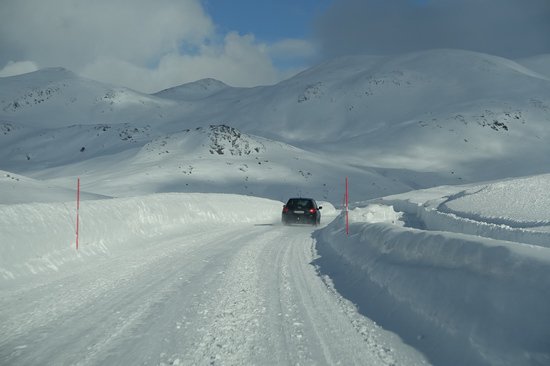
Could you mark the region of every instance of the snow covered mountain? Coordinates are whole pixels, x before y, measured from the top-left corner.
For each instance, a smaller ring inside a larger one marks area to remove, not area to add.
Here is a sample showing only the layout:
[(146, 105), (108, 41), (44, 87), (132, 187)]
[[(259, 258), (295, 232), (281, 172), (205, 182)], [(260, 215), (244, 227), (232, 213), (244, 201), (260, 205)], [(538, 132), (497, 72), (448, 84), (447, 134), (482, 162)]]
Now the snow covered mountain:
[[(47, 69), (24, 75), (0, 79), (0, 169), (37, 178), (52, 179), (62, 185), (71, 186), (75, 176), (91, 173), (113, 183), (114, 176), (136, 176), (135, 164), (156, 145), (167, 139), (180, 146), (194, 140), (185, 132), (225, 125), (239, 133), (257, 135), (265, 149), (245, 155), (205, 154), (218, 162), (216, 169), (210, 169), (212, 162), (196, 151), (191, 155), (185, 147), (144, 160), (155, 161), (155, 167), (141, 167), (140, 174), (171, 176), (169, 184), (139, 178), (128, 192), (154, 192), (211, 189), (222, 192), (259, 193), (276, 198), (300, 191), (340, 203), (340, 191), (343, 175), (352, 175), (355, 181), (369, 182), (356, 187), (358, 196), (368, 198), (441, 184), (452, 184), (546, 172), (550, 151), (548, 122), (550, 118), (550, 80), (541, 74), (510, 60), (484, 54), (454, 50), (434, 50), (392, 57), (355, 56), (334, 60), (308, 70), (276, 85), (252, 88), (233, 88), (213, 79), (206, 79), (149, 95), (80, 78), (65, 69)], [(253, 170), (234, 181), (238, 164), (244, 164)], [(191, 168), (195, 171), (184, 180), (174, 176)], [(266, 160), (284, 168), (269, 171)], [(122, 193), (105, 191), (98, 182), (98, 192), (109, 195)], [(158, 167), (167, 166), (160, 175)], [(301, 162), (297, 155), (308, 156)], [(112, 171), (113, 161), (118, 168)]]
[(210, 96), (229, 87), (228, 85), (218, 80), (210, 78), (206, 79), (203, 79), (172, 88), (166, 89), (154, 94), (155, 95), (162, 98), (178, 100), (199, 100)]
[[(322, 199), (340, 202), (342, 177), (349, 176), (368, 181), (369, 185), (359, 190), (368, 196), (408, 190), (409, 186), (384, 176), (375, 171), (343, 165), (338, 161), (279, 142), (243, 133), (232, 127), (224, 125), (212, 125), (154, 137), (150, 127), (132, 128), (125, 124), (121, 126), (105, 125), (70, 126), (48, 131), (36, 138), (31, 138), (13, 148), (9, 146), (1, 150), (11, 158), (10, 172), (22, 166), (35, 178), (66, 188), (74, 187), (77, 177), (81, 178), (84, 190), (107, 196), (129, 196), (160, 192), (204, 192), (235, 193), (264, 196), (284, 200), (287, 195), (310, 195)], [(56, 141), (68, 141), (62, 148), (52, 149), (51, 144)], [(25, 132), (12, 131), (14, 141)]]
[(546, 54), (542, 55), (534, 56), (518, 60), (518, 63), (532, 70), (537, 72), (545, 77), (550, 78), (550, 54)]
[(102, 83), (80, 77), (68, 70), (61, 68), (49, 68), (22, 75), (0, 78), (0, 119), (4, 122), (14, 122), (26, 124), (36, 128), (53, 128), (70, 125), (135, 122), (143, 115), (151, 116), (160, 114), (159, 110), (175, 104), (167, 100), (136, 92), (126, 88)]

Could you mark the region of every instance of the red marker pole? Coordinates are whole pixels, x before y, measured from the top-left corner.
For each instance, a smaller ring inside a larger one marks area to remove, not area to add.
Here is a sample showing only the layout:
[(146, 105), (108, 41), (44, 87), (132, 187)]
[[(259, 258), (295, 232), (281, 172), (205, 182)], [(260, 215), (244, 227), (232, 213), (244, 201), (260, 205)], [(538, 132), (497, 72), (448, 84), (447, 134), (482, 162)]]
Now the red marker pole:
[(348, 181), (348, 177), (346, 177), (345, 184), (345, 200), (346, 220), (346, 235), (349, 235), (349, 219), (348, 215), (349, 209), (349, 196)]
[(78, 250), (79, 244), (79, 212), (80, 192), (80, 178), (78, 178), (77, 181), (77, 201), (76, 220), (76, 250)]

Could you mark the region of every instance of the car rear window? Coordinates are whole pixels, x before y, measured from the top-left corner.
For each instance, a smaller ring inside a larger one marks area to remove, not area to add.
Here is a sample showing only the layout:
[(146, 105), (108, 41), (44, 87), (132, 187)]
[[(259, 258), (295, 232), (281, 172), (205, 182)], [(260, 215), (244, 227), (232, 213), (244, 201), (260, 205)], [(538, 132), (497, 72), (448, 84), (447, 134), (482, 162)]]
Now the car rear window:
[(314, 204), (313, 204), (312, 200), (306, 199), (290, 199), (287, 204), (286, 206), (291, 209), (307, 209), (314, 208)]

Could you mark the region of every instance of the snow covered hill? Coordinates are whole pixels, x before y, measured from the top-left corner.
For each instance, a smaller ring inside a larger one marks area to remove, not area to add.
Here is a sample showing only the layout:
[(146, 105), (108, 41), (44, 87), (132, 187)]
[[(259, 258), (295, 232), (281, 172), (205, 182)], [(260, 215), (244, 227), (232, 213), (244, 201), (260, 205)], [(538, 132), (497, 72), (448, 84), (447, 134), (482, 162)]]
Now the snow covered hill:
[(540, 55), (527, 58), (518, 60), (518, 63), (545, 76), (546, 78), (550, 78), (550, 54), (543, 54), (545, 55)]
[[(235, 193), (274, 198), (282, 201), (291, 196), (311, 196), (334, 202), (340, 202), (342, 185), (346, 175), (358, 181), (368, 181), (369, 185), (358, 187), (358, 193), (368, 197), (396, 191), (401, 192), (410, 189), (408, 185), (382, 175), (375, 171), (342, 164), (338, 161), (279, 142), (243, 133), (227, 125), (212, 125), (205, 128), (200, 127), (155, 138), (127, 158), (121, 153), (121, 160), (114, 163), (104, 157), (77, 164), (43, 170), (35, 176), (62, 185), (67, 183), (67, 176), (73, 177), (70, 184), (80, 175), (87, 190), (107, 195), (124, 196), (160, 192), (202, 192)], [(90, 172), (81, 170), (84, 165), (94, 167)]]
[[(308, 158), (288, 172), (275, 170), (277, 177), (288, 176), (293, 183), (299, 174), (313, 179), (288, 187), (295, 193), (305, 188), (312, 194), (340, 203), (341, 194), (326, 194), (340, 189), (344, 174), (351, 174), (355, 181), (369, 182), (356, 187), (358, 196), (369, 198), (442, 184), (453, 184), (541, 173), (545, 173), (550, 151), (548, 122), (550, 118), (550, 81), (540, 73), (509, 60), (484, 54), (454, 50), (434, 50), (392, 57), (355, 56), (334, 60), (308, 70), (276, 85), (252, 88), (233, 88), (210, 78), (149, 95), (80, 78), (65, 69), (47, 69), (24, 75), (0, 79), (0, 168), (14, 173), (55, 180), (62, 185), (73, 186), (74, 177), (91, 171), (105, 179), (113, 173), (105, 162), (117, 161), (117, 175), (135, 175), (135, 171), (124, 171), (133, 165), (137, 153), (168, 137), (172, 140), (184, 137), (182, 131), (208, 128), (212, 125), (224, 125), (244, 133), (271, 139), (274, 145), (289, 144), (299, 148), (278, 149), (277, 158), (269, 156), (269, 148), (261, 152), (263, 159), (297, 163), (295, 151), (307, 151)], [(195, 172), (191, 182), (162, 185), (144, 181), (145, 186), (130, 190), (136, 192), (161, 192), (171, 189), (181, 190), (199, 186), (225, 192), (236, 189), (236, 193), (261, 193), (277, 199), (288, 194), (288, 190), (280, 191), (279, 182), (264, 189), (245, 190), (256, 183), (246, 183), (246, 175), (230, 188), (214, 188), (210, 181), (221, 182), (209, 174), (198, 174), (201, 161), (190, 161), (179, 151), (177, 170), (186, 171), (192, 166)], [(232, 176), (239, 157), (232, 157), (215, 168), (220, 176)], [(165, 157), (172, 170), (169, 153), (155, 157), (158, 166)], [(252, 155), (242, 155), (240, 164), (263, 163), (249, 161)], [(46, 168), (55, 168), (46, 174), (40, 173)], [(116, 192), (100, 191), (110, 196)]]
[[(248, 132), (323, 152), (329, 151), (343, 160), (352, 162), (357, 165), (438, 172), (449, 175), (453, 172), (467, 181), (505, 177), (512, 171), (518, 175), (544, 172), (540, 165), (548, 155), (548, 130), (546, 125), (550, 117), (550, 83), (547, 78), (512, 61), (484, 54), (453, 50), (435, 50), (387, 58), (357, 56), (335, 60), (313, 68), (274, 86), (245, 89), (229, 88), (197, 103), (191, 113), (196, 121), (222, 120), (227, 124)], [(518, 161), (517, 156), (531, 155), (531, 162)]]
[(0, 78), (0, 121), (26, 125), (33, 128), (55, 128), (71, 125), (116, 123), (114, 124), (130, 123), (135, 124), (144, 114), (149, 123), (161, 118), (162, 110), (175, 104), (167, 100), (136, 92), (125, 88), (102, 83), (80, 77), (68, 70), (61, 68), (49, 68), (22, 75)]
[(228, 85), (218, 80), (210, 78), (207, 78), (175, 87), (163, 90), (154, 94), (155, 95), (162, 98), (178, 100), (199, 100), (210, 96), (229, 87)]
[[(0, 170), (0, 204), (9, 204), (31, 203), (42, 202), (68, 202), (76, 200), (76, 193), (74, 189), (58, 187), (51, 183), (48, 183), (12, 173)], [(108, 197), (95, 194), (83, 193), (81, 199), (88, 200), (99, 199)]]

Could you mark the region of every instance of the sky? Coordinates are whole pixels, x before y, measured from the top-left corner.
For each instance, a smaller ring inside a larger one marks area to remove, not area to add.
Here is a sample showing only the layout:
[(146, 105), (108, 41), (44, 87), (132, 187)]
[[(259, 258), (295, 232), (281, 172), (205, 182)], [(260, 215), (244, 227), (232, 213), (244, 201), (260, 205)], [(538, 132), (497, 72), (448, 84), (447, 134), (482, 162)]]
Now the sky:
[(550, 53), (550, 0), (338, 0), (322, 14), (315, 24), (318, 39), (325, 57), (336, 57), (345, 54), (397, 54), (437, 48), (450, 48), (471, 50), (514, 59)]
[(0, 0), (0, 76), (9, 76), (46, 67), (65, 67), (83, 76), (149, 93), (207, 77), (218, 79), (234, 86), (250, 86), (274, 84), (324, 60), (352, 54), (396, 54), (434, 48), (454, 48), (467, 49), (512, 58), (521, 58), (550, 52), (550, 0), (211, 0)]

